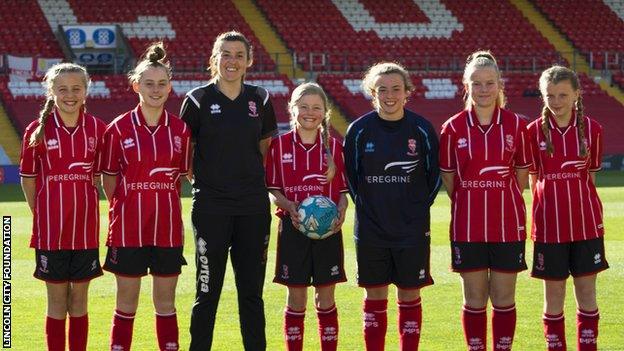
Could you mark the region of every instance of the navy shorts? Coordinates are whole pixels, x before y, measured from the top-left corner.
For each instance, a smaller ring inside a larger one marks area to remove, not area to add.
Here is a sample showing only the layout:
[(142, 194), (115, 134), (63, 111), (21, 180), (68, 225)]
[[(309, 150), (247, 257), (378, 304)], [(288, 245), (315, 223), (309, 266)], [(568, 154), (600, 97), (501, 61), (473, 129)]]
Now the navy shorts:
[(424, 240), (423, 244), (415, 247), (393, 248), (386, 248), (369, 246), (356, 241), (356, 250), (358, 270), (358, 285), (365, 288), (381, 287), (393, 284), (402, 289), (419, 289), (423, 287), (434, 283), (430, 273), (430, 237), (426, 236)]
[(285, 217), (280, 220), (275, 273), (273, 282), (292, 287), (300, 286), (305, 287), (312, 285), (316, 287), (330, 285), (346, 281), (346, 275), (344, 269), (344, 258), (342, 232), (336, 233), (326, 239), (316, 240), (308, 238), (293, 226), (290, 217)]
[(99, 260), (99, 249), (73, 250), (35, 250), (36, 258), (36, 267), (33, 276), (38, 279), (52, 283), (75, 282), (85, 282), (102, 275), (102, 270)]
[(606, 270), (609, 266), (605, 256), (604, 237), (594, 239), (564, 243), (546, 243), (534, 242), (533, 265), (531, 275), (534, 277), (547, 280), (564, 280), (568, 278), (570, 274), (574, 277), (596, 274), (601, 271)]
[(499, 272), (516, 273), (527, 269), (525, 257), (525, 241), (507, 242), (457, 242), (451, 241), (452, 270), (459, 273), (483, 270), (488, 269)]
[(181, 266), (188, 264), (183, 255), (183, 247), (160, 247), (148, 246), (146, 247), (109, 247), (103, 269), (109, 271), (117, 275), (131, 277), (140, 277), (144, 276), (148, 273), (157, 276), (178, 276), (181, 272)]

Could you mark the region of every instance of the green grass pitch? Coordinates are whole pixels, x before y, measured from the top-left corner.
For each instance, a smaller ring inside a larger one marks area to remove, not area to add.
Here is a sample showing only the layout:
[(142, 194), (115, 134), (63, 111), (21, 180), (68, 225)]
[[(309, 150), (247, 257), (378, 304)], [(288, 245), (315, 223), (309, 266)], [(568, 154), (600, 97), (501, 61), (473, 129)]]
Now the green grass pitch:
[[(32, 277), (34, 266), (34, 251), (28, 247), (31, 227), (31, 215), (17, 185), (2, 185), (0, 189), (0, 214), (12, 216), (12, 336), (13, 350), (45, 350), (43, 325), (46, 307), (45, 285)], [(465, 350), (459, 317), (461, 302), (461, 288), (458, 275), (449, 271), (450, 257), (448, 233), (450, 203), (442, 190), (432, 209), (432, 249), (431, 264), (435, 285), (423, 289), (423, 323), (420, 350)], [(624, 172), (603, 172), (598, 175), (599, 191), (604, 207), (607, 258), (612, 268), (598, 275), (598, 301), (601, 314), (599, 344), (599, 350), (624, 350)], [(355, 251), (352, 238), (353, 208), (351, 203), (343, 230), (345, 234), (345, 263), (349, 281), (336, 287), (336, 296), (340, 325), (339, 350), (364, 350), (361, 311), (363, 290), (357, 287)], [(530, 278), (527, 271), (519, 275), (517, 294), (518, 323), (515, 336), (514, 350), (544, 350), (541, 317), (543, 295), (541, 281)], [(90, 325), (89, 350), (108, 350), (109, 334), (115, 299), (114, 277), (109, 273), (91, 283), (89, 306)], [(277, 220), (273, 217), (273, 227), (264, 294), (267, 322), (268, 350), (283, 350), (282, 321), (286, 289), (272, 282), (275, 260), (275, 249)], [(231, 267), (228, 267), (216, 323), (213, 350), (242, 350), (238, 318), (236, 296)], [(183, 201), (186, 230), (185, 255), (189, 263), (180, 277), (176, 302), (178, 311), (181, 349), (188, 350), (190, 311), (194, 296), (193, 240), (190, 225), (190, 198), (185, 197)], [(151, 277), (144, 278), (134, 331), (133, 350), (157, 350), (154, 315), (151, 300)], [(575, 307), (572, 287), (569, 279), (565, 310), (568, 345), (574, 350), (576, 340)], [(311, 291), (306, 317), (305, 350), (320, 350)], [(391, 287), (386, 345), (388, 350), (398, 350), (398, 338), (394, 292)], [(101, 201), (101, 231), (103, 244), (107, 223), (107, 202)], [(532, 255), (532, 246), (529, 239), (527, 243), (527, 257), (530, 265)], [(530, 193), (525, 191), (526, 204), (530, 205)], [(102, 246), (101, 253), (102, 261), (106, 250)]]

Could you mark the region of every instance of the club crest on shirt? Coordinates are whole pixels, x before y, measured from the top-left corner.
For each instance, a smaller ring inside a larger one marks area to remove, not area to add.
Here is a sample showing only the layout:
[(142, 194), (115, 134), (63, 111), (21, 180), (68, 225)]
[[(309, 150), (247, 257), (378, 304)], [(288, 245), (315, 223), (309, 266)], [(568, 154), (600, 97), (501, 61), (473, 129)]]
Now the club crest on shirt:
[(457, 144), (457, 148), (465, 148), (467, 146), (467, 142), (466, 138), (460, 138), (459, 140), (458, 138)]
[(289, 153), (285, 153), (282, 155), (282, 159), (281, 162), (284, 163), (292, 163), (293, 161), (293, 155)]
[(174, 139), (174, 151), (177, 153), (181, 153), (182, 151), (182, 140), (180, 136), (174, 136), (173, 141)]
[(221, 109), (220, 105), (216, 104), (212, 104), (210, 107), (210, 111), (212, 115), (216, 114), (220, 114), (221, 113)]
[(511, 152), (512, 152), (515, 150), (514, 143), (514, 138), (512, 135), (508, 134), (505, 137), (505, 150)]
[(90, 152), (94, 152), (95, 150), (95, 138), (93, 137), (89, 137), (88, 140), (88, 151)]
[(409, 152), (408, 150), (407, 155), (412, 156), (417, 156), (418, 154), (417, 150), (416, 152), (417, 144), (415, 139), (408, 139), (408, 146)]
[(129, 137), (130, 138), (126, 138), (123, 142), (124, 146), (124, 149), (128, 149), (128, 148), (136, 146), (135, 145), (135, 143), (133, 139)]
[(58, 149), (59, 147), (59, 143), (57, 139), (48, 139), (46, 143), (47, 145), (47, 149), (50, 150)]
[(248, 102), (249, 110), (249, 116), (252, 117), (258, 117), (257, 108), (255, 101), (250, 101)]

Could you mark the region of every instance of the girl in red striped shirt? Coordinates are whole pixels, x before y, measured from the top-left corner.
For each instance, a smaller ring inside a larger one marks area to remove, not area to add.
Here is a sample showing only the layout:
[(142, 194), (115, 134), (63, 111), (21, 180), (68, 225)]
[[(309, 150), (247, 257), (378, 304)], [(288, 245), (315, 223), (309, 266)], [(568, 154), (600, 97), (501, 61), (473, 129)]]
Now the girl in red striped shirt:
[(178, 328), (175, 304), (175, 291), (182, 264), (186, 264), (183, 254), (183, 225), (181, 215), (180, 190), (180, 177), (187, 174), (189, 165), (189, 148), (190, 134), (185, 124), (176, 116), (166, 111), (164, 106), (171, 89), (171, 72), (162, 43), (156, 43), (148, 48), (143, 59), (131, 73), (129, 77), (134, 91), (139, 95), (140, 101), (136, 108), (116, 118), (106, 129), (102, 161), (103, 187), (110, 204), (110, 220), (107, 244), (109, 248), (104, 267), (115, 274), (117, 286), (116, 306), (111, 333), (111, 351), (129, 351), (131, 346), (134, 318), (137, 309), (142, 277), (149, 272), (153, 277), (153, 300), (156, 317), (156, 333), (160, 350), (178, 350)]
[(105, 125), (102, 121), (85, 113), (85, 102), (90, 79), (85, 69), (77, 64), (63, 63), (51, 67), (44, 77), (47, 99), (38, 119), (32, 122), (25, 131), (20, 162), (20, 172), (24, 194), (33, 215), (33, 228), (30, 246), (36, 249), (36, 266), (34, 277), (46, 282), (48, 301), (45, 329), (48, 350), (58, 351), (65, 350), (66, 335), (65, 328), (66, 315), (69, 315), (69, 350), (87, 350), (88, 323), (87, 308), (89, 280), (102, 275), (98, 254), (99, 228), (98, 191), (94, 184), (97, 173), (99, 152)]
[(544, 280), (544, 332), (548, 350), (566, 350), (565, 328), (563, 311), (567, 277), (572, 274), (577, 305), (577, 351), (597, 350), (597, 343), (599, 314), (596, 299), (596, 283), (597, 273), (608, 268), (605, 255), (603, 235), (602, 206), (595, 187), (595, 173), (601, 169), (602, 137), (602, 128), (596, 121), (585, 116), (579, 81), (574, 71), (560, 66), (555, 66), (543, 71), (539, 83), (544, 103), (542, 115), (528, 126), (528, 135), (534, 160), (531, 170), (530, 182), (533, 193), (533, 222), (531, 230), (534, 247), (532, 276)]

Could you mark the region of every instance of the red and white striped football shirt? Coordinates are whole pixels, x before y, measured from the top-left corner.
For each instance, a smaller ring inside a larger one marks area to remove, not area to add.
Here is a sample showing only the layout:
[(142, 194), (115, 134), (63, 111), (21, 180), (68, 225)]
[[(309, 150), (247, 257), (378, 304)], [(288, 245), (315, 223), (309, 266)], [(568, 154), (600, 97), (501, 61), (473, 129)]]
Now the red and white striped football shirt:
[(525, 221), (526, 213), (524, 202), (515, 175), (515, 168), (528, 168), (531, 163), (531, 155), (526, 139), (526, 122), (513, 113), (503, 109), (495, 109), (490, 126), (480, 126), (475, 112), (469, 110), (463, 111), (447, 120), (442, 128), (440, 147), (440, 168), (442, 172), (455, 172), (450, 231), (451, 240), (462, 242), (504, 242), (521, 241), (526, 239)]
[(49, 117), (44, 129), (44, 138), (34, 147), (29, 146), (31, 135), (39, 124), (38, 120), (33, 121), (26, 129), (23, 140), (20, 164), (20, 176), (25, 177), (36, 177), (36, 193), (32, 234), (30, 246), (42, 250), (77, 250), (98, 248), (99, 244), (99, 220), (98, 191), (94, 183), (93, 177), (97, 172), (99, 154), (103, 140), (103, 134), (106, 127), (102, 121), (90, 115), (80, 113), (76, 128), (72, 130), (66, 128), (56, 109)]
[(107, 127), (104, 138), (105, 142), (103, 150), (102, 165), (102, 172), (111, 175), (118, 175), (117, 185), (112, 200), (109, 216), (110, 220), (107, 245), (114, 247), (142, 247), (147, 246), (170, 247), (178, 247), (183, 245), (183, 224), (181, 215), (180, 186), (179, 177), (187, 174), (189, 166), (190, 148), (190, 134), (185, 123), (176, 116), (163, 111), (157, 126), (151, 129), (146, 125), (140, 107), (136, 108), (118, 117)]
[[(331, 183), (325, 184), (320, 183), (326, 180), (325, 175), (327, 168), (326, 153), (321, 141), (320, 132), (314, 145), (304, 145), (295, 130), (274, 138), (271, 143), (267, 157), (266, 166), (266, 178), (267, 188), (279, 190), (291, 201), (301, 201), (309, 196), (318, 195), (323, 195), (328, 197), (338, 205), (340, 194), (348, 192), (344, 170), (343, 146), (334, 138), (330, 137), (329, 143), (336, 167), (336, 173)], [(276, 213), (279, 217), (285, 215), (285, 211), (279, 207)]]
[(588, 173), (601, 170), (602, 138), (602, 127), (592, 119), (585, 117), (585, 140), (588, 152), (588, 157), (579, 157), (580, 151), (577, 121), (574, 115), (566, 128), (558, 128), (556, 123), (550, 116), (547, 121), (554, 150), (552, 156), (548, 153), (544, 134), (541, 129), (541, 118), (528, 125), (528, 136), (535, 163), (531, 168), (531, 173), (537, 175), (537, 182), (533, 192), (533, 207), (532, 239), (539, 242), (558, 243), (593, 239), (604, 235), (602, 215), (602, 205), (597, 193), (596, 188)]

